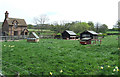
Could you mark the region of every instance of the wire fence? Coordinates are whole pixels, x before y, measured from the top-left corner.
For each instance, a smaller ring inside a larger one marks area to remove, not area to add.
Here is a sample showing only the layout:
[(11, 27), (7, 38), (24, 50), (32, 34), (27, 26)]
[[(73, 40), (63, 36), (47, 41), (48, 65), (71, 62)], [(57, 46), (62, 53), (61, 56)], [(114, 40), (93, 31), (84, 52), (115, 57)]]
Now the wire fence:
[(1, 39), (2, 37), (2, 40), (16, 40), (25, 39), (29, 36), (0, 36)]
[[(27, 76), (32, 77), (36, 77), (41, 76), (39, 77), (47, 76), (49, 76), (45, 74), (49, 74), (50, 76), (50, 73), (48, 72), (41, 72), (38, 74), (32, 72), (28, 70), (26, 70), (26, 68), (22, 66), (22, 68), (16, 65), (6, 61), (2, 61), (3, 65), (2, 68), (4, 69), (2, 69), (3, 71), (2, 75), (6, 77), (8, 76), (9, 77), (9, 75), (13, 75), (11, 76), (15, 75), (13, 76), (18, 77), (18, 75), (25, 77), (23, 76), (25, 76), (29, 77)], [(40, 67), (35, 66), (36, 69)], [(53, 75), (52, 75), (53, 77), (55, 76)]]
[[(24, 72), (24, 74), (26, 74), (26, 75), (33, 75), (33, 76), (38, 76), (38, 75), (30, 71), (29, 71), (23, 68), (20, 68), (20, 67), (8, 62), (10, 62), (2, 61), (3, 62), (3, 67), (2, 67), (5, 72), (2, 74), (7, 75), (12, 72), (13, 75), (19, 74), (18, 73), (21, 73)], [(11, 66), (9, 67), (9, 65)], [(10, 68), (11, 67), (11, 68)], [(26, 73), (25, 73), (26, 72)]]
[[(0, 37), (2, 41), (5, 41), (14, 40), (12, 41), (16, 40), (27, 39), (29, 37), (27, 36), (0, 36)], [(42, 39), (54, 39), (56, 37), (53, 35), (40, 35), (39, 38)]]

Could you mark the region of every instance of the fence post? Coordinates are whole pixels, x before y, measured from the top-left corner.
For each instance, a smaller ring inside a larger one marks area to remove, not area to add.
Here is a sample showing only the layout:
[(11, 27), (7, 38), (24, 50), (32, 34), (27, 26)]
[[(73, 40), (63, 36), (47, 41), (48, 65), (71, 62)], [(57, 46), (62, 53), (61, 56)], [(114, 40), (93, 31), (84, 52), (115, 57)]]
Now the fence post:
[(100, 38), (100, 45), (102, 41)]
[(45, 75), (43, 73), (45, 72), (42, 72), (42, 77)]
[(6, 35), (5, 37), (5, 41), (7, 41)]

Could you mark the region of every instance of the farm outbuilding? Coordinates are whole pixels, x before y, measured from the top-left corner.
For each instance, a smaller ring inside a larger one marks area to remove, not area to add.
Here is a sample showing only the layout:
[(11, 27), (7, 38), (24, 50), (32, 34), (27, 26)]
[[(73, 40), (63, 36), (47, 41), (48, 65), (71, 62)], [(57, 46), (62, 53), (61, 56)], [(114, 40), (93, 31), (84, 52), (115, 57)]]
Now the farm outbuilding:
[(80, 35), (80, 41), (81, 39), (80, 43), (85, 45), (88, 44), (96, 44), (97, 41), (99, 41), (101, 45), (101, 40), (98, 40), (98, 33), (97, 33), (93, 31), (85, 30), (87, 31), (82, 32)]
[(93, 31), (85, 30), (87, 31), (82, 32), (80, 35), (80, 39), (84, 38), (97, 39), (98, 39), (98, 33), (97, 33)]
[(91, 39), (89, 38), (82, 38), (80, 42), (82, 44), (86, 45), (87, 44), (91, 44)]
[(29, 37), (27, 38), (27, 42), (39, 42), (39, 38), (37, 34), (35, 32), (31, 32), (33, 33), (30, 33)]
[(65, 30), (62, 34), (62, 38), (65, 39), (76, 39), (76, 33), (72, 32), (74, 31)]

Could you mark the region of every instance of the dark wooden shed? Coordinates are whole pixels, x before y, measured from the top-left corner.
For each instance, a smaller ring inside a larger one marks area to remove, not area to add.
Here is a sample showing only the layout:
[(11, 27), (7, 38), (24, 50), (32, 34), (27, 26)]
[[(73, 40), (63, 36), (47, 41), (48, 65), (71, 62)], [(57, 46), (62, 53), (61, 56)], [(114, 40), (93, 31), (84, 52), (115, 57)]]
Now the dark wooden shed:
[(65, 39), (76, 39), (76, 33), (72, 32), (74, 31), (65, 30), (62, 34), (62, 38)]
[(84, 38), (97, 39), (98, 39), (98, 33), (97, 33), (93, 31), (85, 30), (87, 31), (82, 32), (80, 35), (80, 39)]

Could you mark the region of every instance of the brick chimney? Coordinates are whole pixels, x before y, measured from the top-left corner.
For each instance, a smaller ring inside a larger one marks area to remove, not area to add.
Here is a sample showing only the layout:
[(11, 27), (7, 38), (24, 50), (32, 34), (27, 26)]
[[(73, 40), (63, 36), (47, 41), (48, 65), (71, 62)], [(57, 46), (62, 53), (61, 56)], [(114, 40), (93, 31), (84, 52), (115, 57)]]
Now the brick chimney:
[(5, 13), (5, 19), (8, 18), (9, 13), (8, 12), (7, 10)]

